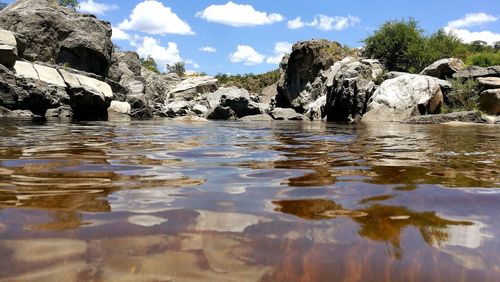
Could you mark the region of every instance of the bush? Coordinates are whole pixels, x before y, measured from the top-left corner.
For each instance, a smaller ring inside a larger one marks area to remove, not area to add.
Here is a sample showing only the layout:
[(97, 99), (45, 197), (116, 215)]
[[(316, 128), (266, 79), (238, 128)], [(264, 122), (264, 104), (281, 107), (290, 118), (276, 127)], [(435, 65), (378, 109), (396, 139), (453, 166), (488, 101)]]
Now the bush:
[(257, 75), (253, 74), (236, 75), (230, 76), (226, 74), (218, 74), (214, 77), (217, 78), (220, 85), (228, 87), (234, 86), (245, 89), (253, 93), (261, 93), (264, 88), (269, 86), (273, 84), (279, 80), (280, 74), (278, 70), (275, 70), (267, 73)]
[(478, 109), (478, 101), (479, 97), (480, 89), (479, 85), (477, 81), (473, 79), (464, 80), (458, 79), (449, 80), (452, 85), (453, 90), (448, 94), (446, 104), (449, 112), (460, 111), (470, 111)]
[(185, 66), (185, 62), (176, 62), (176, 63), (169, 65), (171, 64), (167, 64), (167, 68), (170, 74), (171, 73), (176, 73), (180, 77), (184, 76), (186, 71)]
[(387, 22), (380, 27), (375, 33), (364, 40), (365, 46), (365, 55), (372, 58), (381, 59), (385, 65), (387, 69), (391, 70), (416, 72), (422, 68), (423, 47), (425, 43), (423, 34), (423, 30), (419, 28), (417, 21), (410, 18), (409, 20), (393, 21)]
[(452, 33), (448, 33), (441, 29), (424, 40), (426, 41), (425, 48), (425, 52), (423, 52), (424, 59), (422, 59), (424, 67), (431, 64), (436, 61), (445, 58), (458, 58), (463, 60), (467, 57), (468, 51), (467, 47), (457, 36)]
[(160, 72), (158, 69), (157, 65), (155, 61), (152, 57), (148, 56), (148, 58), (146, 59), (141, 58), (140, 60), (143, 67), (144, 67), (149, 70), (158, 74), (160, 74)]
[(497, 65), (500, 65), (500, 53), (498, 52), (494, 52), (482, 51), (484, 52), (477, 53), (472, 55), (467, 58), (466, 63), (469, 65), (475, 65), (485, 67)]
[(58, 0), (58, 4), (61, 6), (65, 7), (69, 7), (75, 9), (79, 7), (79, 3), (78, 0)]

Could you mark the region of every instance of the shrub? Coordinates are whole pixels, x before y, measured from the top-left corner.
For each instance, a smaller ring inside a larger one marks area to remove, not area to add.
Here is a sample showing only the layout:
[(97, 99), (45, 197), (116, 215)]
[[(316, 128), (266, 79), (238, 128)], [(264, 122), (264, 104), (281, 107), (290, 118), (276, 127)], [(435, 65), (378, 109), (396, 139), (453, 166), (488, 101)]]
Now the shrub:
[(477, 81), (473, 79), (464, 80), (458, 79), (451, 79), (449, 80), (452, 85), (453, 90), (448, 94), (446, 103), (449, 111), (469, 111), (478, 109), (478, 102), (480, 89), (479, 85)]
[(148, 56), (148, 58), (146, 59), (141, 58), (140, 60), (143, 67), (144, 67), (149, 70), (158, 74), (160, 74), (160, 72), (158, 69), (157, 65), (155, 61), (152, 57)]
[(409, 20), (393, 21), (386, 22), (375, 33), (364, 40), (365, 46), (365, 55), (372, 58), (381, 59), (384, 63), (387, 69), (391, 70), (416, 72), (422, 68), (422, 61), (423, 47), (425, 43), (423, 35), (423, 30), (419, 28), (417, 21), (410, 18)]
[(69, 7), (75, 9), (79, 7), (79, 3), (78, 0), (58, 0), (58, 4), (61, 6), (65, 7)]
[(466, 63), (469, 65), (475, 65), (485, 67), (497, 65), (500, 65), (500, 53), (498, 52), (492, 52), (484, 51), (479, 53), (473, 54), (467, 58)]
[(441, 29), (436, 32), (427, 38), (426, 37), (425, 51), (423, 54), (423, 65), (427, 66), (440, 59), (452, 57), (457, 58), (464, 60), (467, 56), (468, 52), (468, 48), (456, 35), (452, 33), (448, 33)]
[(175, 73), (181, 77), (184, 76), (184, 75), (186, 71), (185, 66), (185, 62), (177, 62), (173, 64), (167, 64), (167, 68), (170, 74), (171, 73)]
[(217, 78), (220, 85), (228, 87), (234, 86), (245, 89), (253, 93), (261, 93), (264, 88), (269, 86), (273, 84), (279, 80), (280, 74), (278, 70), (274, 70), (266, 73), (257, 75), (253, 74), (235, 75), (231, 76), (226, 74), (217, 74), (215, 77)]

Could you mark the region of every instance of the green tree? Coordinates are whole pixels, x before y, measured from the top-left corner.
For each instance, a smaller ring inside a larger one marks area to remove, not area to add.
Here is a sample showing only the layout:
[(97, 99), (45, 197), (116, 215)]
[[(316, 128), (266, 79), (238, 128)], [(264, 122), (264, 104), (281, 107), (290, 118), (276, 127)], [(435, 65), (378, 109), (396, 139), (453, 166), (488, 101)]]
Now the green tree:
[(159, 71), (156, 63), (154, 59), (150, 56), (148, 56), (147, 59), (140, 58), (140, 59), (142, 66), (149, 70), (158, 74), (160, 74), (160, 71)]
[(170, 74), (171, 73), (175, 73), (182, 77), (184, 75), (186, 71), (185, 66), (185, 62), (177, 62), (173, 64), (167, 64), (167, 68)]
[(58, 4), (61, 6), (65, 7), (69, 7), (75, 9), (79, 7), (79, 1), (77, 0), (57, 0)]
[(424, 48), (425, 40), (422, 29), (418, 26), (418, 22), (411, 18), (407, 20), (393, 21), (387, 22), (380, 27), (375, 33), (364, 40), (365, 46), (365, 52), (366, 56), (373, 58), (381, 59), (389, 71), (390, 70), (416, 72), (423, 68), (423, 64), (422, 60)]
[(494, 47), (495, 51), (498, 51), (496, 52), (500, 51), (500, 41), (498, 41), (494, 43)]
[(468, 52), (467, 47), (456, 35), (452, 33), (448, 33), (441, 29), (436, 32), (427, 38), (426, 39), (425, 52), (423, 52), (424, 57), (423, 62), (424, 65), (428, 65), (440, 59), (453, 57), (465, 60)]

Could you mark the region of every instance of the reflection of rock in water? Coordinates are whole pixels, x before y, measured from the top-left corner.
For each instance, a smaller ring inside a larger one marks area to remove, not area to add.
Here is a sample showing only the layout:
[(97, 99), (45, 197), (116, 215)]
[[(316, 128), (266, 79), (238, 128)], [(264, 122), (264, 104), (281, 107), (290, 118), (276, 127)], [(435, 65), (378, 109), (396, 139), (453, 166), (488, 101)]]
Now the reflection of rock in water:
[(392, 246), (391, 255), (396, 258), (401, 258), (403, 253), (401, 245), (401, 235), (404, 228), (412, 226), (418, 229), (424, 241), (429, 245), (436, 246), (446, 243), (449, 237), (448, 230), (449, 225), (456, 228), (469, 226), (474, 223), (463, 221), (456, 221), (444, 219), (436, 215), (436, 212), (417, 212), (410, 210), (405, 207), (387, 206), (376, 204), (364, 209), (352, 210), (348, 210), (332, 201), (319, 199), (321, 200), (300, 200), (278, 201), (273, 203), (278, 206), (276, 210), (281, 212), (290, 214), (307, 219), (322, 219), (335, 218), (341, 216), (348, 216), (361, 226), (357, 234), (369, 239), (388, 243)]

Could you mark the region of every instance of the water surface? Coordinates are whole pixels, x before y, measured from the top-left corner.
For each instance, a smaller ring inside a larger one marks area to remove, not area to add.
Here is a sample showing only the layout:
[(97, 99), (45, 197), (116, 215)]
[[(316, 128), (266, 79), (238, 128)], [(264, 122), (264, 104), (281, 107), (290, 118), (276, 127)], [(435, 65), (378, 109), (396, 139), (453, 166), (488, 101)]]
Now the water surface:
[(43, 124), (1, 121), (0, 127), (0, 281), (394, 281), (500, 281), (500, 163), (500, 130), (494, 126), (426, 126), (391, 124), (363, 124), (353, 125), (300, 122), (247, 123), (235, 122), (183, 123), (168, 121), (123, 121), (100, 123), (61, 124)]

